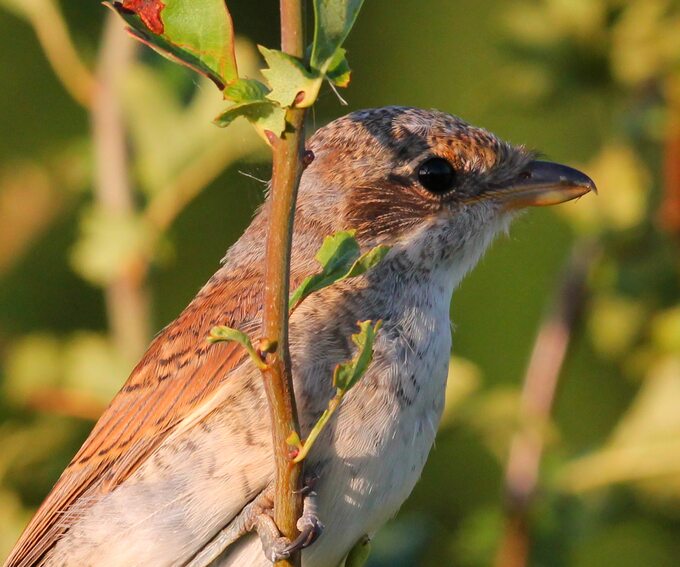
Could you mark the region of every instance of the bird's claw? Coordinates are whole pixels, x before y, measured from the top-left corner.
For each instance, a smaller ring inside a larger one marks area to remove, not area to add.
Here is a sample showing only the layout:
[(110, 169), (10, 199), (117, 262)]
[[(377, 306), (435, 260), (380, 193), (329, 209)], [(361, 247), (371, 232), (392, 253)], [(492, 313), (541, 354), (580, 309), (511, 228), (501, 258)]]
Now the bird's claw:
[(300, 533), (293, 541), (281, 535), (270, 514), (264, 513), (257, 519), (257, 530), (261, 539), (265, 555), (273, 562), (289, 558), (291, 554), (304, 549), (314, 543), (323, 531), (324, 525), (319, 521), (317, 511), (317, 495), (310, 486), (306, 491), (304, 499), (302, 516), (298, 519), (297, 526)]
[[(316, 541), (323, 531), (324, 527), (315, 514), (304, 512), (297, 523), (297, 527), (300, 532), (296, 539), (289, 543), (289, 545), (285, 550), (289, 555), (295, 552), (303, 549), (309, 546)], [(313, 492), (309, 494), (315, 494)]]

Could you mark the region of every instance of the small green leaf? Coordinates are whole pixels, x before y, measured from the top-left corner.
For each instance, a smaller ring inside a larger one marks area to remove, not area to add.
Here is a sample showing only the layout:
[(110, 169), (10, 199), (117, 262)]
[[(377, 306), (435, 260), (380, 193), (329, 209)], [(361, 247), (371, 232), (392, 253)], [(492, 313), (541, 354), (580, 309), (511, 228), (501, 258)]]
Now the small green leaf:
[(238, 75), (234, 50), (234, 37), (232, 20), (224, 0), (125, 0), (104, 3), (120, 15), (129, 27), (128, 31), (136, 38), (168, 58), (183, 64), (208, 77), (221, 89), (237, 79)]
[(225, 127), (231, 124), (236, 118), (241, 117), (245, 118), (253, 124), (260, 134), (266, 140), (265, 131), (271, 131), (277, 136), (281, 135), (285, 128), (285, 110), (272, 101), (266, 100), (235, 104), (230, 106), (214, 120), (215, 124), (221, 127)]
[(239, 79), (226, 88), (223, 96), (235, 102), (213, 121), (217, 126), (224, 127), (230, 125), (236, 118), (243, 117), (249, 120), (256, 128), (262, 137), (268, 142), (265, 132), (271, 130), (277, 137), (282, 134), (285, 128), (285, 109), (266, 97), (269, 92), (267, 86), (256, 80), (248, 79)]
[(343, 279), (346, 278), (355, 277), (363, 274), (381, 262), (391, 248), (385, 245), (379, 245), (360, 256), (351, 267)]
[(363, 4), (363, 0), (314, 0), (315, 27), (311, 58), (311, 67), (324, 73), (328, 72), (338, 50), (344, 42), (356, 20), (359, 11)]
[(326, 273), (332, 273), (339, 270), (344, 270), (360, 255), (360, 248), (355, 238), (356, 230), (347, 230), (338, 232), (325, 238), (315, 257)]
[(269, 92), (268, 87), (259, 81), (252, 79), (237, 79), (225, 88), (224, 93), (224, 97), (232, 101), (236, 104), (266, 100), (266, 96)]
[(368, 320), (359, 323), (360, 332), (352, 335), (352, 340), (358, 346), (358, 351), (355, 357), (349, 361), (336, 366), (333, 377), (333, 384), (340, 392), (345, 392), (351, 389), (361, 378), (364, 375), (373, 359), (374, 345), (376, 335), (382, 325), (382, 320), (378, 320), (374, 326), (372, 321)]
[(337, 86), (344, 88), (349, 85), (351, 76), (351, 69), (345, 56), (346, 50), (340, 47), (329, 64), (326, 76), (331, 82)]
[(323, 77), (321, 73), (307, 70), (301, 61), (290, 55), (278, 50), (274, 50), (258, 46), (269, 68), (261, 70), (272, 91), (267, 94), (267, 98), (278, 103), (281, 107), (310, 107), (316, 99), (322, 82)]
[(236, 342), (243, 346), (251, 358), (260, 369), (266, 369), (267, 365), (262, 359), (254, 347), (248, 335), (236, 329), (225, 326), (216, 326), (211, 329), (210, 334), (207, 340), (211, 343), (224, 342), (222, 341)]
[(289, 446), (297, 448), (299, 450), (301, 450), (303, 445), (301, 440), (297, 432), (294, 431), (287, 437), (286, 442)]
[(367, 563), (371, 548), (371, 539), (365, 534), (352, 548), (346, 558), (344, 565), (346, 567), (362, 567)]
[(355, 230), (348, 230), (339, 232), (325, 238), (315, 257), (322, 268), (321, 272), (307, 277), (292, 294), (289, 301), (289, 310), (293, 310), (309, 295), (342, 280), (361, 275), (379, 263), (389, 251), (389, 247), (380, 245), (360, 256), (360, 246), (354, 237)]

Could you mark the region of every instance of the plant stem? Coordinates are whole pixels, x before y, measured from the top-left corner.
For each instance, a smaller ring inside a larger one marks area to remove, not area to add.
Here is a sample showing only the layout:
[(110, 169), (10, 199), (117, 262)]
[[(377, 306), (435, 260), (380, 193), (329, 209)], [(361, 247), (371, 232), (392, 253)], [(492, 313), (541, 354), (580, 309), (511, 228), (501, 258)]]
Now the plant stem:
[(543, 435), (548, 425), (557, 389), (559, 377), (574, 328), (578, 320), (587, 296), (586, 281), (588, 273), (598, 254), (597, 248), (591, 243), (582, 243), (574, 246), (570, 257), (548, 313), (542, 323), (532, 352), (523, 387), (520, 410), (524, 426), (512, 438), (505, 479), (506, 519), (504, 532), (495, 563), (495, 567), (523, 567), (528, 564), (530, 545), (529, 511), (538, 483), (539, 470), (544, 447)]
[(323, 430), (327, 423), (339, 406), (344, 396), (345, 391), (339, 391), (329, 402), (328, 407), (323, 413), (306, 438), (303, 443), (299, 453), (293, 460), (294, 463), (302, 462), (308, 454), (317, 438)]
[[(129, 177), (125, 126), (119, 96), (120, 85), (135, 52), (135, 45), (130, 41), (114, 15), (107, 16), (100, 55), (98, 59), (95, 88), (91, 111), (95, 158), (94, 194), (98, 206), (113, 216), (132, 216), (134, 212), (133, 192)], [(125, 267), (122, 274), (115, 278), (106, 286), (105, 293), (108, 318), (114, 342), (126, 361), (132, 363), (141, 356), (150, 336), (150, 314), (149, 299), (145, 284), (147, 269), (146, 260), (141, 259), (136, 264)]]
[[(276, 469), (274, 507), (274, 519), (281, 533), (290, 539), (294, 539), (298, 532), (296, 524), (302, 513), (302, 500), (300, 492), (303, 465), (290, 462), (287, 439), (292, 432), (300, 434), (294, 395), (288, 339), (288, 313), (290, 262), (294, 212), (298, 186), (303, 167), (301, 158), (304, 148), (304, 109), (290, 109), (287, 114), (287, 121), (290, 125), (282, 139), (272, 137), (273, 157), (270, 221), (266, 244), (263, 334), (266, 339), (277, 342), (278, 349), (267, 357), (268, 368), (262, 372), (271, 417), (274, 454)], [(299, 58), (304, 57), (303, 8), (301, 0), (280, 0), (282, 51)], [(290, 559), (277, 562), (278, 567), (294, 567), (300, 565), (300, 554), (296, 553)]]

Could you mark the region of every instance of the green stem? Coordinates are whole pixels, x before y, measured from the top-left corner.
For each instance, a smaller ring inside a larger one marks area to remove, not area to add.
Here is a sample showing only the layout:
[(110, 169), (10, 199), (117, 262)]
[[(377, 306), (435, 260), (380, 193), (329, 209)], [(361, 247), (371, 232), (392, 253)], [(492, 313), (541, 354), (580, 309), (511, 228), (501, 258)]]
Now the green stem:
[(336, 394), (329, 402), (328, 408), (323, 413), (309, 434), (307, 438), (303, 443), (299, 452), (293, 460), (294, 463), (302, 462), (306, 457), (311, 449), (315, 441), (322, 431), (331, 417), (339, 406), (346, 391), (338, 390)]

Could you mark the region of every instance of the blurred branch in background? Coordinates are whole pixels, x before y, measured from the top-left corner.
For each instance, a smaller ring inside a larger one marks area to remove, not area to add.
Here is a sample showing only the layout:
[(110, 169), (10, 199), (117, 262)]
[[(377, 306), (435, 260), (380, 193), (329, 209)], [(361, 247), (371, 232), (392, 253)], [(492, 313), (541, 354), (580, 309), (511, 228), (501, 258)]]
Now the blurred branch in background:
[(580, 318), (587, 296), (586, 279), (600, 252), (598, 247), (591, 241), (582, 241), (575, 245), (562, 276), (548, 313), (541, 325), (533, 349), (524, 381), (520, 404), (520, 429), (515, 434), (511, 442), (505, 478), (504, 496), (506, 509), (505, 528), (496, 560), (496, 567), (523, 567), (529, 564), (531, 541), (530, 513), (532, 501), (537, 489), (545, 436), (551, 421), (550, 415), (557, 391), (558, 381), (573, 332)]
[(664, 158), (663, 183), (664, 191), (659, 213), (662, 228), (680, 242), (680, 78), (675, 83), (671, 83), (669, 98), (669, 114), (666, 126), (666, 138), (664, 146)]
[[(135, 54), (136, 46), (129, 38), (114, 14), (109, 14), (106, 19), (102, 44), (97, 67), (97, 85), (91, 111), (95, 160), (94, 193), (97, 207), (113, 218), (120, 218), (124, 222), (134, 216), (134, 200), (129, 168), (125, 126), (120, 97), (123, 81)], [(151, 334), (150, 307), (146, 279), (148, 264), (146, 259), (139, 257), (134, 265), (121, 266), (119, 272), (107, 285), (105, 291), (108, 316), (114, 342), (125, 359), (133, 363), (143, 353)]]
[(0, 5), (26, 19), (33, 28), (45, 55), (60, 82), (73, 99), (84, 107), (88, 107), (91, 103), (95, 87), (95, 79), (80, 57), (72, 41), (65, 21), (55, 0), (0, 0)]

